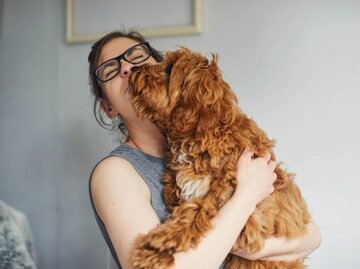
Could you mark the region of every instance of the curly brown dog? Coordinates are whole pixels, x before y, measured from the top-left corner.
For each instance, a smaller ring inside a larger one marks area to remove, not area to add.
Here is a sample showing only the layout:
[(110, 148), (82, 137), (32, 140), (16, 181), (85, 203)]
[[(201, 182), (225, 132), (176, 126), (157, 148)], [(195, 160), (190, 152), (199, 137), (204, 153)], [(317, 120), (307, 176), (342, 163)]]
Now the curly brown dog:
[[(164, 269), (173, 264), (175, 252), (181, 252), (197, 246), (201, 239), (212, 226), (211, 221), (221, 208), (231, 197), (236, 187), (236, 164), (239, 157), (246, 147), (255, 152), (255, 156), (262, 156), (269, 150), (275, 162), (275, 156), (272, 151), (274, 144), (261, 129), (238, 108), (235, 94), (224, 80), (218, 67), (216, 54), (211, 61), (200, 54), (185, 48), (176, 51), (167, 53), (165, 59), (162, 63), (134, 68), (130, 81), (129, 91), (135, 110), (140, 117), (150, 120), (157, 124), (168, 140), (167, 164), (168, 168), (163, 178), (165, 201), (172, 214), (166, 222), (158, 226), (145, 235), (140, 235), (135, 242), (131, 261), (133, 268)], [(275, 191), (257, 206), (237, 240), (232, 250), (243, 248), (250, 252), (257, 252), (263, 247), (264, 241), (271, 236), (284, 237), (291, 239), (301, 236), (306, 232), (306, 226), (311, 220), (305, 203), (298, 188), (293, 181), (294, 176), (286, 172), (277, 164), (276, 173), (278, 178), (274, 183)], [(288, 262), (278, 261), (251, 261), (229, 254), (227, 258), (226, 268), (257, 269), (295, 269), (306, 268), (300, 260)]]

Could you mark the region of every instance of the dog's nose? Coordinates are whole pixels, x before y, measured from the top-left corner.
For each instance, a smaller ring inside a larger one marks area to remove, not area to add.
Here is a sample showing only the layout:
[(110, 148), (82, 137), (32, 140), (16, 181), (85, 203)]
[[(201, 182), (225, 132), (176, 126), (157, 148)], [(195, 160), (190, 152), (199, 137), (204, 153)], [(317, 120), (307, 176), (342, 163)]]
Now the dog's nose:
[(140, 67), (138, 66), (133, 66), (131, 69), (132, 72), (134, 72), (140, 69)]

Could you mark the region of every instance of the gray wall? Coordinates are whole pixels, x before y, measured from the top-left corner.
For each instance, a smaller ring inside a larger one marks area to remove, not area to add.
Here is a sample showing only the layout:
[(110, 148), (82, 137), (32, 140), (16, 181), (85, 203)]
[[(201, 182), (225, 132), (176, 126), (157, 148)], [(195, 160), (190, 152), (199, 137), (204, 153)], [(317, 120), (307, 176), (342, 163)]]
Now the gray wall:
[[(223, 1), (209, 0), (204, 2), (204, 33), (196, 36), (151, 39), (151, 44), (163, 50), (174, 49), (176, 45), (184, 45), (205, 52), (218, 51), (224, 75), (238, 95), (240, 107), (256, 120), (278, 142), (276, 152), (279, 159), (285, 161), (289, 170), (297, 173), (297, 183), (301, 188), (315, 220), (321, 228), (323, 237), (322, 246), (308, 260), (309, 268), (360, 268), (360, 217), (356, 210), (360, 202), (358, 191), (360, 186), (358, 168), (359, 159), (360, 115), (360, 1), (283, 0), (269, 1)], [(115, 137), (98, 127), (93, 118), (87, 80), (87, 55), (91, 44), (69, 45), (64, 42), (64, 0), (4, 0), (1, 14), (0, 41), (0, 198), (27, 214), (36, 242), (40, 268), (104, 268), (106, 263), (106, 249), (93, 217), (88, 198), (87, 183), (92, 166), (116, 145)]]

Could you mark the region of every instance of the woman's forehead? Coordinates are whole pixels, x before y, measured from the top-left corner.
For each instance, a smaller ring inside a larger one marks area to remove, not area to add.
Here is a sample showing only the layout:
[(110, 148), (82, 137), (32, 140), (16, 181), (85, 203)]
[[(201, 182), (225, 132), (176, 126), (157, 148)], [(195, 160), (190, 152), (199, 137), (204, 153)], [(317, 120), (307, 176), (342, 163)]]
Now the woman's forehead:
[(124, 37), (120, 37), (114, 39), (110, 41), (101, 48), (101, 51), (99, 57), (98, 63), (102, 63), (110, 59), (118, 56), (124, 52), (129, 48), (134, 45), (138, 44), (139, 42), (129, 38)]

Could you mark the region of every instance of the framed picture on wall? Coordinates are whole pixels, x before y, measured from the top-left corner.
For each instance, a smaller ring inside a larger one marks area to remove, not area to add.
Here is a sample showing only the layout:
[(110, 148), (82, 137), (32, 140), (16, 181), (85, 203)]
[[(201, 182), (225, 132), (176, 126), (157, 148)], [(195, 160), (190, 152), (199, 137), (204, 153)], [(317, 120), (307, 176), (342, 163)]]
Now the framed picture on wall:
[(146, 37), (153, 37), (197, 34), (202, 32), (202, 0), (134, 0), (130, 1), (112, 0), (66, 0), (66, 42), (70, 43), (93, 42), (111, 31), (125, 29), (136, 29)]

